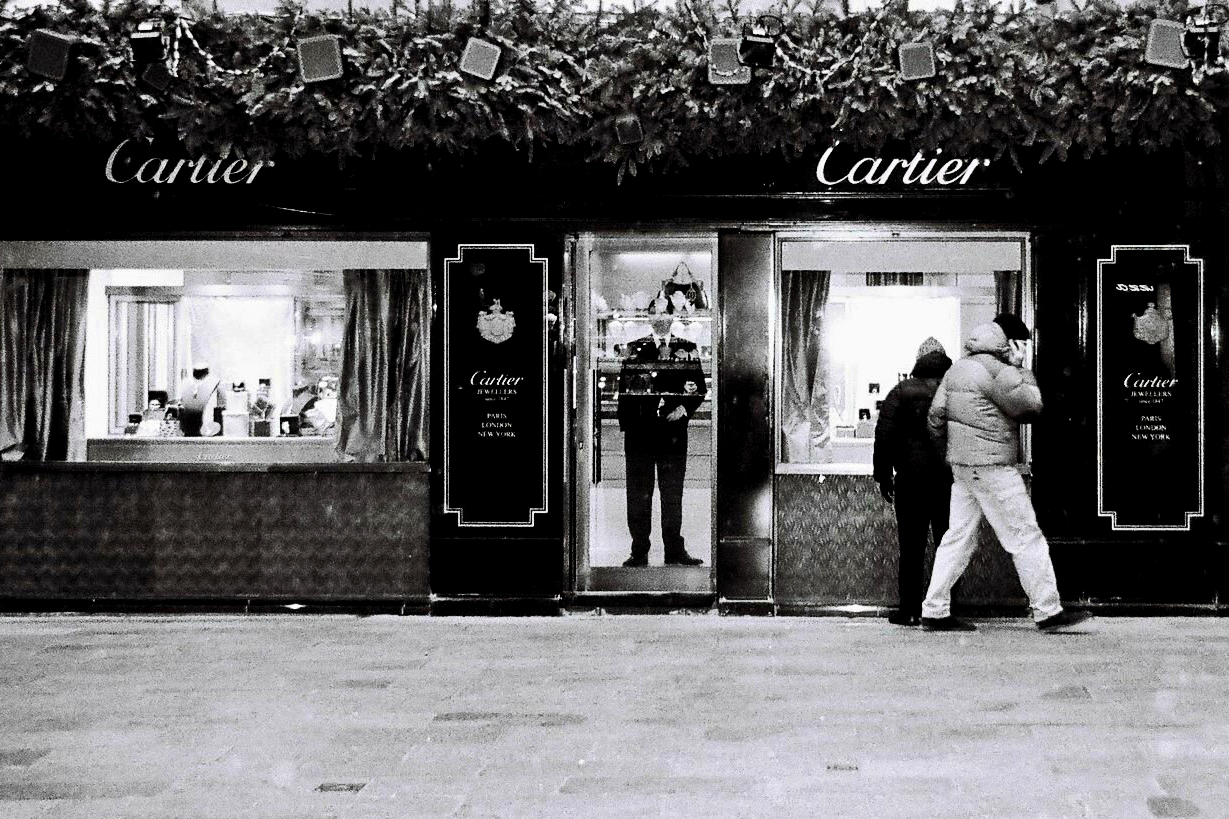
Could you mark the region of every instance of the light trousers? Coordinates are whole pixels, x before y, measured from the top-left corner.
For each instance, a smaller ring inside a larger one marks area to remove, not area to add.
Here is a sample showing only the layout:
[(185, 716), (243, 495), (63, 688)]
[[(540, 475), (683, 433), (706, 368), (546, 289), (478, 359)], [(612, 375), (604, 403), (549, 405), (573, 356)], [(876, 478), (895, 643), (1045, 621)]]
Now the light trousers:
[(1036, 521), (1035, 513), (1020, 473), (1012, 466), (957, 466), (953, 470), (949, 527), (937, 549), (930, 583), (922, 608), (922, 617), (943, 618), (950, 615), (951, 588), (964, 572), (977, 547), (978, 528), (983, 517), (988, 520), (1003, 547), (1011, 556), (1020, 582), (1029, 600), (1034, 619), (1039, 621), (1063, 611), (1047, 542)]

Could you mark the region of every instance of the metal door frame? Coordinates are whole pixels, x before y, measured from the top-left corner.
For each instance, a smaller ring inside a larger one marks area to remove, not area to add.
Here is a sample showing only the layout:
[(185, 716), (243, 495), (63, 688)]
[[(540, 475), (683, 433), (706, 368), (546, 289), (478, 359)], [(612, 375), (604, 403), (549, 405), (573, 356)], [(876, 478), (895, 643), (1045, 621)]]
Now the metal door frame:
[[(681, 592), (671, 589), (651, 590), (616, 588), (593, 588), (589, 551), (591, 533), (592, 475), (594, 464), (592, 416), (595, 381), (590, 360), (593, 329), (591, 299), (592, 288), (591, 257), (599, 242), (627, 244), (629, 249), (668, 251), (670, 242), (707, 240), (711, 257), (711, 285), (712, 395), (716, 395), (718, 387), (717, 370), (720, 361), (721, 341), (718, 230), (672, 229), (666, 227), (652, 230), (598, 230), (581, 232), (569, 238), (575, 249), (567, 273), (571, 274), (570, 384), (571, 392), (571, 456), (568, 461), (573, 478), (569, 493), (573, 504), (568, 541), (571, 567), (569, 585), (574, 593), (627, 594), (668, 594)], [(710, 475), (710, 510), (715, 510), (717, 501), (717, 435), (719, 420), (719, 400), (711, 399), (710, 449), (713, 465)], [(710, 541), (706, 564), (709, 577), (707, 594), (715, 594), (717, 577), (717, 528), (715, 513), (710, 515)]]

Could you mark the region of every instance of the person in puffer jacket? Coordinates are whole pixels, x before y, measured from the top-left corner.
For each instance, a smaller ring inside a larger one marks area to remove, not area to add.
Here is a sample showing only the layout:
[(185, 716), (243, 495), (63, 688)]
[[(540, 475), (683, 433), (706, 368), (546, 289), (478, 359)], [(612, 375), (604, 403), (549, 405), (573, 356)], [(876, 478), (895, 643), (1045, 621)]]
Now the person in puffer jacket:
[(954, 471), (948, 529), (937, 549), (930, 583), (922, 608), (922, 629), (936, 631), (970, 631), (976, 627), (950, 615), (951, 588), (965, 570), (976, 549), (979, 524), (985, 516), (1005, 550), (1011, 554), (1019, 580), (1028, 598), (1037, 627), (1050, 633), (1083, 621), (1089, 615), (1063, 610), (1047, 542), (1036, 521), (1035, 513), (1018, 468), (1019, 424), (1036, 419), (1043, 409), (1042, 398), (1033, 373), (1021, 367), (1030, 333), (1018, 317), (1006, 313), (974, 329), (965, 343), (965, 356), (949, 369), (937, 389), (928, 414), (929, 430)]
[(932, 336), (921, 343), (911, 375), (894, 386), (883, 400), (876, 426), (873, 456), (874, 477), (885, 500), (895, 505), (900, 555), (898, 569), (899, 609), (887, 619), (896, 625), (915, 626), (920, 623), (922, 595), (924, 590), (923, 564), (930, 530), (937, 546), (947, 529), (952, 476), (928, 431), (927, 414), (940, 380), (952, 364), (940, 342)]

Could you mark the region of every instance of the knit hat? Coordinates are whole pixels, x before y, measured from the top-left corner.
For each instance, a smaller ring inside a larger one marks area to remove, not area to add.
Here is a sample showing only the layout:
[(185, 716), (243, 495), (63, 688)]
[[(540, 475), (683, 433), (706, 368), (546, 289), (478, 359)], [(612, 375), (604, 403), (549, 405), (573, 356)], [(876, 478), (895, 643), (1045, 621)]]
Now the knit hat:
[(1031, 338), (1031, 333), (1021, 319), (1015, 315), (1010, 313), (1002, 313), (995, 317), (993, 321), (1001, 327), (1008, 340), (1027, 340)]
[(921, 359), (923, 356), (933, 352), (938, 352), (946, 355), (945, 347), (934, 337), (932, 336), (924, 340), (918, 349), (916, 359)]

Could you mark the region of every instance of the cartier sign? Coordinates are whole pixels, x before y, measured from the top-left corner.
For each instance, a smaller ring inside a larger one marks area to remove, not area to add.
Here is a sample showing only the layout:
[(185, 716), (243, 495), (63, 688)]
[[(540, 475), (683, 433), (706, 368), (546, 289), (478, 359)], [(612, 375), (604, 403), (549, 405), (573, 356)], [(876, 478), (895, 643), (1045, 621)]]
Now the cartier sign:
[(932, 158), (918, 152), (911, 158), (894, 158), (862, 157), (843, 168), (833, 161), (833, 154), (837, 146), (833, 145), (825, 150), (816, 167), (816, 178), (822, 184), (832, 186), (844, 183), (855, 185), (884, 185), (894, 183), (909, 185), (966, 185), (976, 171), (988, 167), (990, 159), (978, 159), (942, 158), (943, 150), (938, 148)]
[(1112, 530), (1188, 531), (1194, 518), (1204, 515), (1204, 345), (1203, 260), (1191, 258), (1186, 245), (1122, 246), (1112, 246), (1110, 258), (1097, 260), (1098, 514), (1109, 519)]
[(105, 167), (105, 177), (110, 182), (120, 184), (135, 182), (139, 184), (172, 184), (178, 182), (196, 184), (252, 185), (261, 169), (274, 166), (274, 161), (251, 161), (226, 155), (213, 157), (205, 155), (192, 159), (176, 159), (142, 155), (142, 148), (154, 143), (153, 137), (142, 140), (126, 139), (118, 144), (109, 154)]
[(444, 351), (443, 430), (444, 513), (455, 516), (456, 527), (536, 527), (537, 518), (549, 514), (549, 464), (554, 455), (550, 427), (553, 410), (548, 374), (550, 258), (532, 243), (452, 243), (441, 238), (436, 244), (442, 250)]

